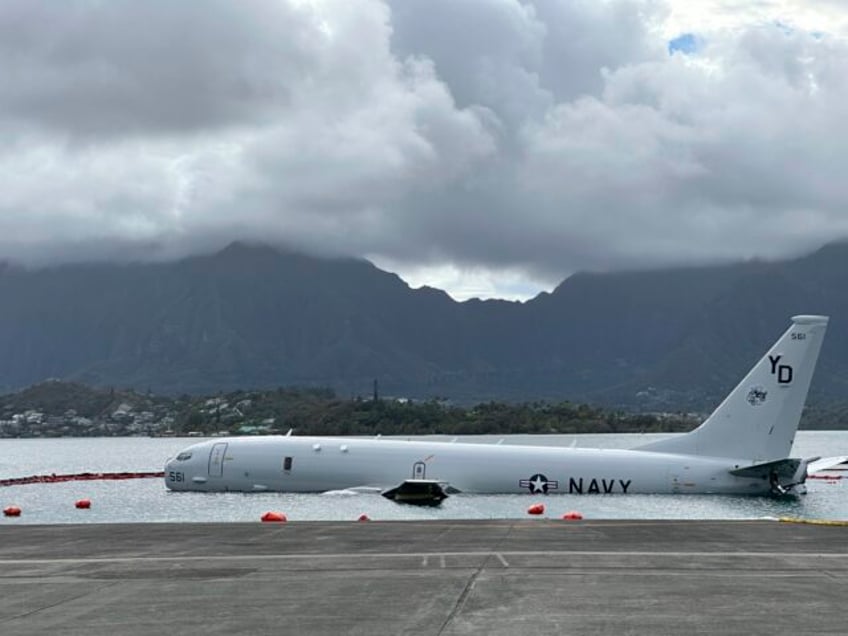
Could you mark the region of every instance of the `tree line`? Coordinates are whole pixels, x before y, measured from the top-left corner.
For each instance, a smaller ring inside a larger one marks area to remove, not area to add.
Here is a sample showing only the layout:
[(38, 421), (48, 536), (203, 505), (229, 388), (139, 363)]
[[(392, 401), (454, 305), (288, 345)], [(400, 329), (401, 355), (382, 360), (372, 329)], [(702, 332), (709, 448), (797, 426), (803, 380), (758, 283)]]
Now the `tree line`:
[[(205, 433), (223, 432), (238, 433), (246, 426), (256, 425), (260, 432), (270, 429), (279, 432), (293, 431), (302, 435), (407, 435), (438, 434), (468, 435), (481, 434), (561, 434), (584, 433), (672, 432), (692, 430), (699, 422), (696, 417), (684, 414), (635, 414), (606, 410), (584, 404), (535, 402), (517, 404), (491, 401), (466, 408), (436, 399), (422, 401), (386, 399), (339, 398), (328, 389), (280, 389), (266, 392), (237, 392), (220, 396), (214, 406), (195, 404), (180, 422), (182, 434), (193, 431)], [(238, 415), (233, 414), (233, 408), (238, 408)]]
[[(0, 396), (0, 423), (33, 409), (54, 416), (74, 414), (96, 421), (112, 419), (116, 411), (149, 412), (153, 434), (284, 433), (291, 429), (299, 435), (548, 434), (660, 432), (684, 432), (694, 429), (704, 417), (687, 413), (635, 413), (566, 401), (556, 403), (540, 401), (517, 403), (490, 401), (471, 406), (461, 406), (442, 399), (412, 400), (371, 397), (342, 398), (327, 388), (282, 388), (221, 393), (211, 396), (165, 396), (125, 389), (91, 387), (74, 383), (52, 381)], [(800, 428), (813, 429), (848, 429), (848, 403), (816, 403), (805, 409)], [(82, 434), (69, 429), (61, 434)]]

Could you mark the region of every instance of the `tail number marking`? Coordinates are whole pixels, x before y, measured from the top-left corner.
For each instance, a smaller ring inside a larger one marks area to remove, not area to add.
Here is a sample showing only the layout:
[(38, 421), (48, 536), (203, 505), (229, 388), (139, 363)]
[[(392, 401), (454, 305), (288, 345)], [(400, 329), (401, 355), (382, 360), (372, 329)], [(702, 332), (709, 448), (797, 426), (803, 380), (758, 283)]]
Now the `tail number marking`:
[[(779, 363), (783, 356), (779, 355), (773, 356), (769, 354), (768, 358), (771, 365), (771, 374), (776, 375), (778, 384), (791, 384), (793, 377), (793, 370), (792, 366), (785, 364), (779, 364)], [(806, 335), (804, 334), (796, 334), (799, 335)]]

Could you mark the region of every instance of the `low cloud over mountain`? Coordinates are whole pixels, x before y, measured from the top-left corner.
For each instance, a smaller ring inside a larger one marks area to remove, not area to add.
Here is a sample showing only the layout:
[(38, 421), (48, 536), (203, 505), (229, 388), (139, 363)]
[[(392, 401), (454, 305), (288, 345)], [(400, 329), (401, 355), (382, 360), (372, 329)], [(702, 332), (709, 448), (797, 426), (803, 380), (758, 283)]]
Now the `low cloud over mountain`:
[(452, 271), (449, 292), (460, 298), (470, 293), (531, 295), (573, 272), (795, 256), (848, 233), (844, 109), (848, 96), (848, 13), (840, 3), (631, 1), (410, 0), (209, 2), (200, 3), (9, 0), (0, 6), (0, 136), (0, 258), (29, 263), (173, 258), (220, 249), (234, 239), (266, 241), (315, 254), (364, 256), (414, 282), (439, 286), (442, 274)]

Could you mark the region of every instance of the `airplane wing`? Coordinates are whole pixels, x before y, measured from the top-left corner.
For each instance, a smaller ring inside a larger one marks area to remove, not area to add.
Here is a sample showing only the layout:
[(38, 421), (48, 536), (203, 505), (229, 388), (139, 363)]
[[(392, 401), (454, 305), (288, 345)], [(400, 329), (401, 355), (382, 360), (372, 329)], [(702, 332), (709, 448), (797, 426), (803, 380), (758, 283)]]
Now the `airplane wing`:
[(440, 481), (421, 479), (408, 479), (400, 484), (381, 493), (385, 497), (396, 502), (417, 505), (438, 506), (444, 499), (448, 498), (447, 485)]
[(461, 492), (447, 483), (436, 480), (418, 479), (408, 479), (392, 487), (384, 487), (372, 485), (357, 486), (323, 492), (322, 495), (335, 496), (346, 496), (362, 494), (379, 494), (395, 502), (417, 505), (437, 506), (451, 494)]
[(841, 470), (848, 470), (848, 455), (843, 456), (839, 456), (820, 458), (816, 458), (808, 461), (807, 466), (807, 474), (810, 475), (819, 472), (836, 469)]

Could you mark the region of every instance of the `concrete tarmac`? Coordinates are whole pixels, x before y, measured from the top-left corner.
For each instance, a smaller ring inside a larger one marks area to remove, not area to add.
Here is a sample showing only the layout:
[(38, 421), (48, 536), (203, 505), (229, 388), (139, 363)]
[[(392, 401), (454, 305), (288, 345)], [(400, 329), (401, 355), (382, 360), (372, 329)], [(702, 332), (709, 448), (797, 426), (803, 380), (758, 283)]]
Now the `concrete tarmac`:
[(848, 633), (848, 528), (761, 521), (567, 521), (532, 519), (519, 521), (341, 522), (292, 522), (285, 524), (162, 524), (29, 526), (3, 522), (0, 529), (0, 634), (52, 634), (92, 636), (218, 634), (404, 634), (427, 635), (490, 634), (843, 634)]

